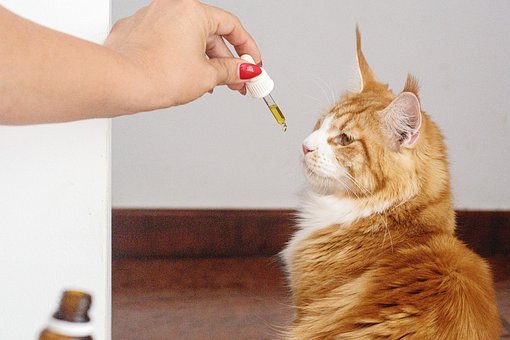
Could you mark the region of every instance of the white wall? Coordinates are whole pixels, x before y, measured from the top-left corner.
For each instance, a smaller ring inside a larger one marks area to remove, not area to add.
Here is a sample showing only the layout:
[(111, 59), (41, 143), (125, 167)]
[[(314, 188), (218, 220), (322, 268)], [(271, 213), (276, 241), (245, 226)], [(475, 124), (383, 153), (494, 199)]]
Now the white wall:
[[(0, 284), (0, 339), (35, 339), (52, 313), (56, 310), (62, 290), (66, 288), (82, 289), (93, 293), (93, 306), (90, 314), (96, 323), (95, 339), (101, 340), (110, 338), (110, 256), (110, 122), (106, 120), (93, 120), (73, 123), (24, 127), (12, 127), (0, 126), (0, 256), (1, 279)], [(98, 0), (55, 1), (51, 0), (1, 0), (2, 5), (32, 20), (75, 35), (98, 42), (104, 38), (109, 26), (110, 1)]]
[[(510, 92), (510, 38), (508, 20), (510, 2), (505, 0), (493, 1), (359, 1), (260, 0), (256, 1), (219, 0), (209, 2), (237, 14), (258, 42), (263, 54), (264, 65), (276, 82), (274, 97), (288, 119), (289, 131), (283, 134), (262, 102), (220, 89), (187, 106), (113, 120), (113, 207), (294, 208), (298, 203), (298, 193), (302, 186), (300, 143), (311, 129), (317, 116), (340, 93), (356, 80), (354, 28), (357, 21), (361, 28), (365, 53), (369, 62), (381, 80), (387, 81), (395, 91), (401, 91), (408, 71), (413, 72), (422, 82), (422, 107), (442, 126), (449, 147), (456, 207), (462, 209), (510, 209), (510, 155), (508, 151), (510, 130), (508, 97)], [(131, 1), (113, 0), (113, 17), (118, 18), (130, 14), (148, 1)]]

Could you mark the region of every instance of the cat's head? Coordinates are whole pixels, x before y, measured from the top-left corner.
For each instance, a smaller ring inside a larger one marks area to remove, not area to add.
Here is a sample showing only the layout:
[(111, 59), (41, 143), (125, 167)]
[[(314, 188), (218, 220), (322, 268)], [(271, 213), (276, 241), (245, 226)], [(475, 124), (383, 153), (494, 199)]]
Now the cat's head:
[(378, 197), (385, 201), (403, 202), (423, 191), (432, 193), (443, 190), (449, 191), (448, 167), (443, 139), (439, 130), (426, 114), (421, 111), (417, 81), (409, 75), (402, 92), (396, 95), (384, 84), (378, 81), (362, 53), (359, 30), (356, 29), (358, 67), (361, 80), (361, 91), (345, 93), (333, 107), (323, 114), (317, 123), (313, 132), (303, 142), (305, 172), (313, 190), (321, 194), (335, 195), (354, 198)]

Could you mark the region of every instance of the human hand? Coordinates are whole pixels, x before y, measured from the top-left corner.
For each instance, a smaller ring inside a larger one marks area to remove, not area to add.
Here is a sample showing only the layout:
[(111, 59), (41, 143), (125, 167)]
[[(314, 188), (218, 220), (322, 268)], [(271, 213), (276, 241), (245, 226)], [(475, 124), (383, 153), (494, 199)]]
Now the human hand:
[(105, 46), (117, 52), (124, 59), (134, 66), (134, 77), (138, 77), (142, 96), (140, 96), (140, 111), (149, 110), (183, 104), (195, 100), (218, 85), (228, 85), (231, 89), (246, 93), (244, 82), (260, 73), (260, 68), (233, 57), (223, 38), (231, 44), (239, 55), (250, 54), (259, 65), (261, 61), (261, 56), (255, 42), (236, 17), (218, 8), (203, 4), (195, 0), (154, 0), (150, 5), (139, 10), (133, 16), (119, 20), (113, 27), (105, 42)]

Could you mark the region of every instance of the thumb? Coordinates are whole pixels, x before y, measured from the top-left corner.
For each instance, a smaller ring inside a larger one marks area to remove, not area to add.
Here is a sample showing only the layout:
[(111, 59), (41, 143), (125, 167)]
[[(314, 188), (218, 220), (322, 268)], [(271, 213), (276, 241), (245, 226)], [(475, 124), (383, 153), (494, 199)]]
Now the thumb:
[(249, 63), (239, 58), (213, 58), (209, 60), (209, 64), (211, 65), (216, 77), (216, 85), (229, 85), (244, 82), (257, 76), (262, 72), (261, 68), (254, 64)]

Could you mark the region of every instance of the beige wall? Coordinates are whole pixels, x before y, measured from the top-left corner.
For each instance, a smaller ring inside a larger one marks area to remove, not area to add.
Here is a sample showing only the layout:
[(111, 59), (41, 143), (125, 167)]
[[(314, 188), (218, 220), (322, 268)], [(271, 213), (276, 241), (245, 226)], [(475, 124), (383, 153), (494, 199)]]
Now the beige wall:
[[(297, 206), (303, 182), (301, 171), (301, 142), (311, 129), (317, 116), (329, 105), (332, 95), (336, 96), (356, 81), (354, 27), (359, 23), (363, 36), (364, 49), (368, 60), (379, 77), (398, 92), (403, 86), (408, 71), (412, 72), (421, 80), (422, 106), (442, 127), (449, 146), (456, 206), (462, 209), (510, 209), (510, 178), (507, 174), (510, 166), (510, 130), (508, 97), (510, 92), (510, 39), (507, 16), (510, 11), (510, 2), (506, 1), (345, 1), (265, 0), (251, 1), (209, 1), (237, 14), (256, 38), (262, 50), (264, 65), (276, 82), (273, 94), (288, 119), (288, 133), (281, 132), (262, 102), (220, 89), (188, 106), (113, 120), (113, 203), (115, 207), (274, 208), (293, 208)], [(129, 14), (147, 1), (113, 0), (114, 19)]]

